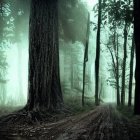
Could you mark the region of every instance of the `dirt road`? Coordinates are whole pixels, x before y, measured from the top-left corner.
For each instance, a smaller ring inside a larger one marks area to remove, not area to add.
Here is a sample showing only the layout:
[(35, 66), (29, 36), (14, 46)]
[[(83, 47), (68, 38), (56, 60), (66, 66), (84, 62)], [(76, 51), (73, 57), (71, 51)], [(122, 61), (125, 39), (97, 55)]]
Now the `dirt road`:
[(127, 126), (125, 125), (127, 124), (126, 122), (120, 114), (115, 108), (115, 107), (108, 105), (104, 105), (106, 106), (101, 106), (96, 108), (96, 110), (89, 115), (85, 117), (78, 122), (75, 122), (75, 125), (72, 125), (67, 128), (63, 133), (61, 133), (57, 139), (58, 140), (130, 140), (129, 136), (130, 134), (130, 133)]
[(54, 123), (50, 123), (40, 124), (33, 126), (17, 126), (14, 128), (9, 126), (7, 130), (1, 129), (0, 130), (0, 137), (16, 140), (24, 140), (28, 139), (41, 140), (139, 140), (140, 138), (138, 135), (137, 139), (132, 132), (130, 127), (130, 123), (118, 112), (114, 106), (110, 105), (105, 105), (101, 106), (98, 106), (95, 110), (91, 110), (90, 112), (85, 113), (75, 116), (69, 117), (60, 121)]

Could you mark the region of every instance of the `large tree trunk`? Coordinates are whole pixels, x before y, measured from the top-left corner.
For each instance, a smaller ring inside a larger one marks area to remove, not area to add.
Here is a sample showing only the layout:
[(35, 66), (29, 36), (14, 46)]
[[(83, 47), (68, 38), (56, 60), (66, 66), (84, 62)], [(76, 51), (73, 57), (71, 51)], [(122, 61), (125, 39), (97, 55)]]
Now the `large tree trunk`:
[(125, 82), (126, 70), (126, 66), (127, 52), (127, 42), (128, 30), (127, 32), (128, 26), (126, 22), (125, 21), (124, 32), (124, 42), (123, 46), (124, 52), (123, 64), (122, 69), (122, 83), (121, 98), (121, 105), (124, 105), (125, 103)]
[(99, 94), (98, 96), (99, 92), (98, 94), (99, 90), (99, 72), (100, 58), (100, 37), (101, 23), (101, 12), (102, 14), (101, 9), (101, 4), (102, 0), (99, 0), (98, 16), (98, 27), (97, 31), (96, 46), (96, 52), (95, 67), (95, 104), (98, 105), (99, 105)]
[(134, 38), (133, 36), (132, 43), (131, 51), (130, 62), (130, 71), (129, 84), (129, 88), (128, 101), (128, 106), (131, 106), (132, 104), (132, 91), (133, 77), (133, 69), (134, 55)]
[(140, 28), (140, 17), (139, 13), (140, 5), (140, 1), (138, 0), (134, 0), (134, 10), (135, 8), (134, 13), (134, 33), (135, 37), (136, 51), (136, 65), (135, 76), (136, 82), (135, 95), (135, 99), (134, 112), (135, 114), (139, 114), (140, 116), (140, 87), (139, 89), (140, 84), (139, 86), (140, 80), (140, 66), (139, 68), (140, 64), (140, 61), (138, 61), (140, 58), (139, 59), (140, 53), (140, 42), (139, 38)]
[(82, 97), (82, 106), (84, 106), (84, 102), (85, 88), (85, 81), (86, 67), (86, 63), (88, 60), (88, 48), (89, 38), (90, 24), (90, 15), (88, 12), (88, 16), (87, 29), (86, 38), (86, 42), (84, 56), (83, 69), (83, 84)]
[(54, 111), (62, 108), (63, 103), (63, 101), (60, 83), (59, 66), (59, 60), (58, 39), (58, 4), (57, 0), (32, 0), (31, 3), (30, 23), (29, 30), (29, 84), (29, 94), (28, 98), (27, 107), (28, 110), (43, 111)]

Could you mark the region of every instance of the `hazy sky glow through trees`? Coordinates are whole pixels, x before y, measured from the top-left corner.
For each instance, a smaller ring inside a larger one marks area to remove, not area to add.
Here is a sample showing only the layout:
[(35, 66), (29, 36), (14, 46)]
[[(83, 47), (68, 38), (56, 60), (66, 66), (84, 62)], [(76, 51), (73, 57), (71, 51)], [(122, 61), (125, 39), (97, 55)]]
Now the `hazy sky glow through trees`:
[(83, 2), (87, 4), (89, 12), (90, 11), (92, 10), (94, 5), (99, 1), (97, 0), (82, 0)]

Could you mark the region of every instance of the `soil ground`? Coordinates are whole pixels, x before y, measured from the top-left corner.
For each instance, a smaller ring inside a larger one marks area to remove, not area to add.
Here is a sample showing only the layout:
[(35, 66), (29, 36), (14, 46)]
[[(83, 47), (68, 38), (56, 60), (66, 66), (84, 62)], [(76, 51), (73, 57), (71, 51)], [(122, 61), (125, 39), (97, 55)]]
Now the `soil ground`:
[(114, 105), (106, 104), (108, 105), (103, 105), (99, 106), (94, 109), (89, 111), (90, 112), (84, 112), (74, 116), (70, 116), (59, 120), (59, 121), (51, 123), (47, 122), (41, 123), (37, 123), (33, 125), (22, 124), (18, 124), (4, 125), (0, 124), (0, 140), (32, 140), (140, 140), (140, 116), (136, 116), (129, 119), (117, 110), (115, 106)]

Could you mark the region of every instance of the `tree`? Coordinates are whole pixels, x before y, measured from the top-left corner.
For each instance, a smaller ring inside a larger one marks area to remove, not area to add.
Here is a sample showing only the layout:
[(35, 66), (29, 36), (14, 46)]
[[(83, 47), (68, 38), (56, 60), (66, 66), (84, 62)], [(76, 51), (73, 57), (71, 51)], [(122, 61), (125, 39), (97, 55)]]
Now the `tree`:
[(101, 17), (102, 11), (101, 6), (102, 0), (99, 0), (98, 16), (97, 34), (96, 43), (96, 51), (95, 66), (95, 104), (98, 105), (99, 105), (99, 96), (98, 98), (99, 94), (98, 96), (99, 92), (98, 94), (99, 90), (99, 72), (100, 58), (100, 37), (101, 23)]
[[(111, 0), (113, 1), (103, 1), (102, 4), (102, 26), (107, 32), (106, 27), (110, 30), (107, 34), (110, 36), (111, 40), (109, 38), (109, 44), (107, 43), (106, 45), (109, 50), (110, 54), (111, 54), (112, 62), (112, 69), (109, 70), (112, 71), (113, 71), (113, 78), (115, 78), (115, 82), (114, 80), (113, 83), (109, 84), (114, 87), (115, 87), (116, 90), (117, 88), (117, 104), (120, 105), (120, 96), (119, 89), (120, 91), (119, 87), (120, 89), (119, 82), (119, 62), (118, 58), (119, 59), (118, 55), (119, 49), (118, 44), (119, 46), (118, 40), (118, 36), (117, 29), (119, 25), (120, 27), (120, 21), (118, 19), (117, 15), (121, 15), (117, 12), (120, 10), (120, 5), (117, 4), (119, 3), (118, 0), (116, 4), (116, 0)], [(115, 13), (114, 11), (115, 8)], [(108, 26), (107, 24), (108, 22)], [(110, 46), (111, 44), (111, 48)], [(96, 10), (96, 7), (95, 8)]]
[[(110, 48), (109, 50), (111, 54), (113, 65), (114, 79), (115, 77), (116, 82), (115, 86), (117, 90), (117, 104), (119, 107), (120, 103), (120, 91), (119, 76), (120, 78), (119, 71), (119, 46), (118, 37), (119, 39), (118, 35), (119, 36), (117, 32), (117, 22), (115, 18), (115, 16), (114, 14), (114, 19), (111, 21), (113, 26), (112, 25), (111, 29), (113, 33), (112, 38), (112, 42), (113, 48), (112, 46), (113, 50), (114, 51), (112, 52)], [(113, 55), (113, 52), (115, 53), (115, 58)]]
[(133, 70), (134, 56), (134, 38), (133, 36), (132, 41), (131, 51), (130, 62), (130, 69), (129, 82), (129, 87), (128, 100), (128, 106), (131, 106), (132, 104), (132, 91), (133, 77)]
[(134, 35), (135, 39), (136, 51), (136, 62), (135, 77), (136, 82), (135, 93), (135, 99), (134, 108), (134, 112), (135, 114), (139, 114), (140, 116), (140, 90), (139, 86), (140, 80), (140, 66), (139, 68), (140, 64), (140, 61), (137, 60), (139, 60), (140, 46), (139, 34), (140, 28), (140, 17), (139, 12), (140, 6), (140, 2), (139, 0), (135, 0), (134, 3)]
[[(132, 0), (121, 1), (119, 0), (113, 0), (108, 3), (107, 0), (104, 4), (103, 9), (104, 9), (103, 11), (105, 14), (103, 18), (107, 16), (106, 12), (107, 13), (108, 13), (110, 25), (111, 30), (114, 29), (114, 47), (117, 55), (117, 53), (115, 40), (116, 36), (116, 32), (115, 34), (117, 28), (122, 30), (123, 28), (123, 37), (124, 41), (123, 46), (123, 57), (122, 74), (122, 80), (121, 97), (121, 104), (124, 105), (125, 103), (125, 96), (126, 80), (126, 69), (127, 51), (127, 47), (128, 39), (127, 41), (128, 35), (130, 33), (128, 33), (130, 25), (131, 25), (133, 18), (133, 4)], [(117, 88), (117, 96), (119, 92), (119, 91)], [(117, 69), (115, 70), (119, 72)], [(119, 81), (116, 82), (119, 83)], [(119, 98), (119, 96), (116, 97)], [(118, 61), (117, 58), (116, 60)]]
[[(119, 70), (119, 55), (118, 54), (119, 50), (118, 35), (117, 36), (117, 41), (115, 41), (114, 40), (116, 40), (116, 36), (113, 40), (113, 44), (115, 47), (116, 45), (116, 50), (114, 50), (114, 46), (112, 50), (111, 48), (113, 47), (109, 47), (107, 44), (107, 47), (110, 53), (112, 60), (112, 69), (109, 71), (113, 72), (113, 80), (108, 80), (109, 81), (111, 86), (115, 87), (116, 90), (117, 88), (117, 95), (116, 93), (117, 97), (116, 95), (117, 99), (117, 104), (119, 107), (120, 103), (120, 92), (119, 77), (120, 77)], [(113, 51), (115, 52), (115, 56), (114, 58)], [(110, 78), (112, 79), (112, 77)], [(115, 82), (114, 80), (115, 78)]]
[(122, 75), (122, 83), (121, 98), (121, 104), (124, 105), (125, 103), (125, 81), (126, 71), (126, 67), (127, 51), (127, 47), (128, 37), (128, 33), (130, 26), (133, 21), (133, 14), (132, 5), (132, 1), (129, 0), (129, 1), (124, 2), (123, 7), (125, 8), (121, 9), (124, 11), (122, 11), (123, 13), (122, 17), (122, 21), (124, 21), (124, 34), (123, 32), (124, 38), (124, 42), (123, 46), (124, 52), (123, 64)]
[(32, 111), (38, 112), (43, 111), (55, 111), (61, 109), (63, 105), (63, 99), (62, 95), (60, 82), (59, 67), (59, 60), (58, 39), (58, 1), (56, 0), (32, 0), (31, 3), (30, 19), (29, 32), (29, 82), (28, 101), (26, 107), (27, 110)]
[(88, 12), (88, 17), (87, 28), (86, 41), (85, 49), (84, 56), (83, 69), (83, 85), (82, 98), (82, 106), (84, 106), (84, 101), (85, 87), (85, 79), (86, 67), (86, 63), (88, 60), (88, 44), (89, 38), (90, 24), (90, 15)]
[(124, 33), (124, 42), (123, 47), (124, 51), (124, 55), (123, 58), (124, 56), (123, 61), (122, 78), (122, 83), (121, 98), (121, 105), (124, 105), (125, 103), (125, 82), (126, 70), (126, 66), (127, 52), (127, 42), (128, 32), (128, 28), (129, 26), (127, 22), (125, 20)]
[(118, 55), (119, 51), (119, 47), (118, 36), (117, 34), (117, 48), (116, 52), (117, 50), (116, 55), (116, 76), (117, 90), (117, 104), (119, 107), (120, 103), (120, 91), (119, 78), (120, 77), (119, 72), (119, 53)]

